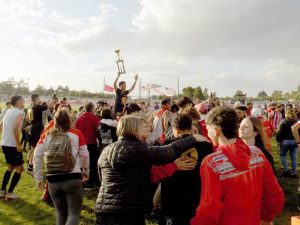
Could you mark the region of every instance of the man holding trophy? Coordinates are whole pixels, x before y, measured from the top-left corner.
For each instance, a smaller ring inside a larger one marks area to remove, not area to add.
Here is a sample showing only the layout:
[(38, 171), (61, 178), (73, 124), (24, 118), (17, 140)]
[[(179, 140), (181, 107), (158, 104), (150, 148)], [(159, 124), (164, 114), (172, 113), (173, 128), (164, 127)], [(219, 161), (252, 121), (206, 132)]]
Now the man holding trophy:
[(119, 79), (121, 75), (126, 73), (124, 66), (124, 62), (121, 58), (120, 60), (120, 54), (119, 56), (120, 51), (119, 49), (115, 50), (115, 51), (118, 57), (117, 62), (118, 71), (118, 75), (114, 82), (114, 87), (116, 94), (116, 96), (114, 108), (115, 115), (118, 116), (122, 115), (124, 112), (125, 106), (126, 108), (127, 98), (128, 94), (131, 93), (134, 89), (136, 85), (138, 78), (138, 76), (137, 73), (134, 77), (135, 80), (133, 85), (132, 86), (129, 90), (126, 90), (126, 83), (127, 82), (123, 81), (118, 82)]

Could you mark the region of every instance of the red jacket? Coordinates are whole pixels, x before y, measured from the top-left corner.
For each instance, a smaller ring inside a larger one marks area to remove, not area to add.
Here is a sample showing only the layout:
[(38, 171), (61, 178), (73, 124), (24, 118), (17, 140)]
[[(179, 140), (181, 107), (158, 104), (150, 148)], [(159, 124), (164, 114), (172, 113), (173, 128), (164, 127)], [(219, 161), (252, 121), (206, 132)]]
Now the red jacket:
[(162, 166), (152, 166), (151, 171), (151, 182), (154, 183), (158, 183), (162, 180), (168, 177), (171, 177), (178, 169), (176, 164), (174, 163), (170, 163)]
[(259, 225), (261, 220), (270, 221), (274, 220), (275, 216), (281, 212), (284, 202), (284, 195), (274, 175), (271, 167), (262, 152), (255, 147), (250, 148), (239, 139), (237, 142), (231, 145), (220, 146), (217, 152), (206, 157), (203, 162), (200, 169), (202, 182), (201, 200), (197, 210), (196, 216), (191, 220), (191, 225)]
[(97, 144), (97, 132), (99, 125), (99, 121), (98, 117), (91, 112), (84, 112), (77, 120), (75, 126), (77, 129), (81, 131), (87, 144)]
[(201, 132), (202, 136), (207, 137), (205, 138), (210, 138), (208, 136), (208, 132), (206, 127), (206, 123), (205, 120), (201, 120), (200, 119), (199, 124), (201, 128)]

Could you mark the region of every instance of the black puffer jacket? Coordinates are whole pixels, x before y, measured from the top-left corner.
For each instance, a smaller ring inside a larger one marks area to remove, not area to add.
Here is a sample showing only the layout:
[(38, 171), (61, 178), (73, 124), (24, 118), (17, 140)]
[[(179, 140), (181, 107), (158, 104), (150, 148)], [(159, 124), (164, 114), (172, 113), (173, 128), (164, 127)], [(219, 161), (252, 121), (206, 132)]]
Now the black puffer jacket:
[(143, 214), (148, 207), (151, 206), (152, 193), (151, 192), (151, 182), (150, 178), (152, 165), (161, 165), (174, 161), (182, 152), (191, 147), (196, 143), (195, 138), (191, 136), (180, 140), (165, 146), (149, 146), (146, 144), (133, 138), (121, 138), (116, 142), (106, 147), (103, 151), (98, 163), (99, 171), (101, 171), (101, 177), (102, 179), (101, 186), (96, 203), (96, 213), (99, 214), (103, 213), (126, 214)]

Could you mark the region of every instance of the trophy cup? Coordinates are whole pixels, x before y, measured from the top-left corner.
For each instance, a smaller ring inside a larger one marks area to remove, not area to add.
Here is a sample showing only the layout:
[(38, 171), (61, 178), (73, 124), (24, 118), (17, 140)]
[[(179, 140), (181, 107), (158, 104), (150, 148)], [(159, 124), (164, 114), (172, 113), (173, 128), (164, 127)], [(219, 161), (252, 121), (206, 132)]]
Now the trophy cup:
[(116, 64), (117, 62), (118, 73), (121, 74), (126, 74), (125, 68), (124, 65), (124, 60), (120, 58), (120, 51), (121, 51), (120, 49), (116, 49), (115, 52), (116, 53), (118, 58), (117, 59)]

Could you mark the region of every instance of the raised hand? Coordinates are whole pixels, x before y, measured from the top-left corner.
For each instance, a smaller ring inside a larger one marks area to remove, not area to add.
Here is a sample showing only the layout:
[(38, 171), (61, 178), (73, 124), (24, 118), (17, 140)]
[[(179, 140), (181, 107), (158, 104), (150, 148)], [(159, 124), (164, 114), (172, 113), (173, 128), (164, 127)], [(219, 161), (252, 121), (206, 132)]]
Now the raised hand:
[(137, 81), (139, 77), (136, 73), (134, 77), (135, 81)]

